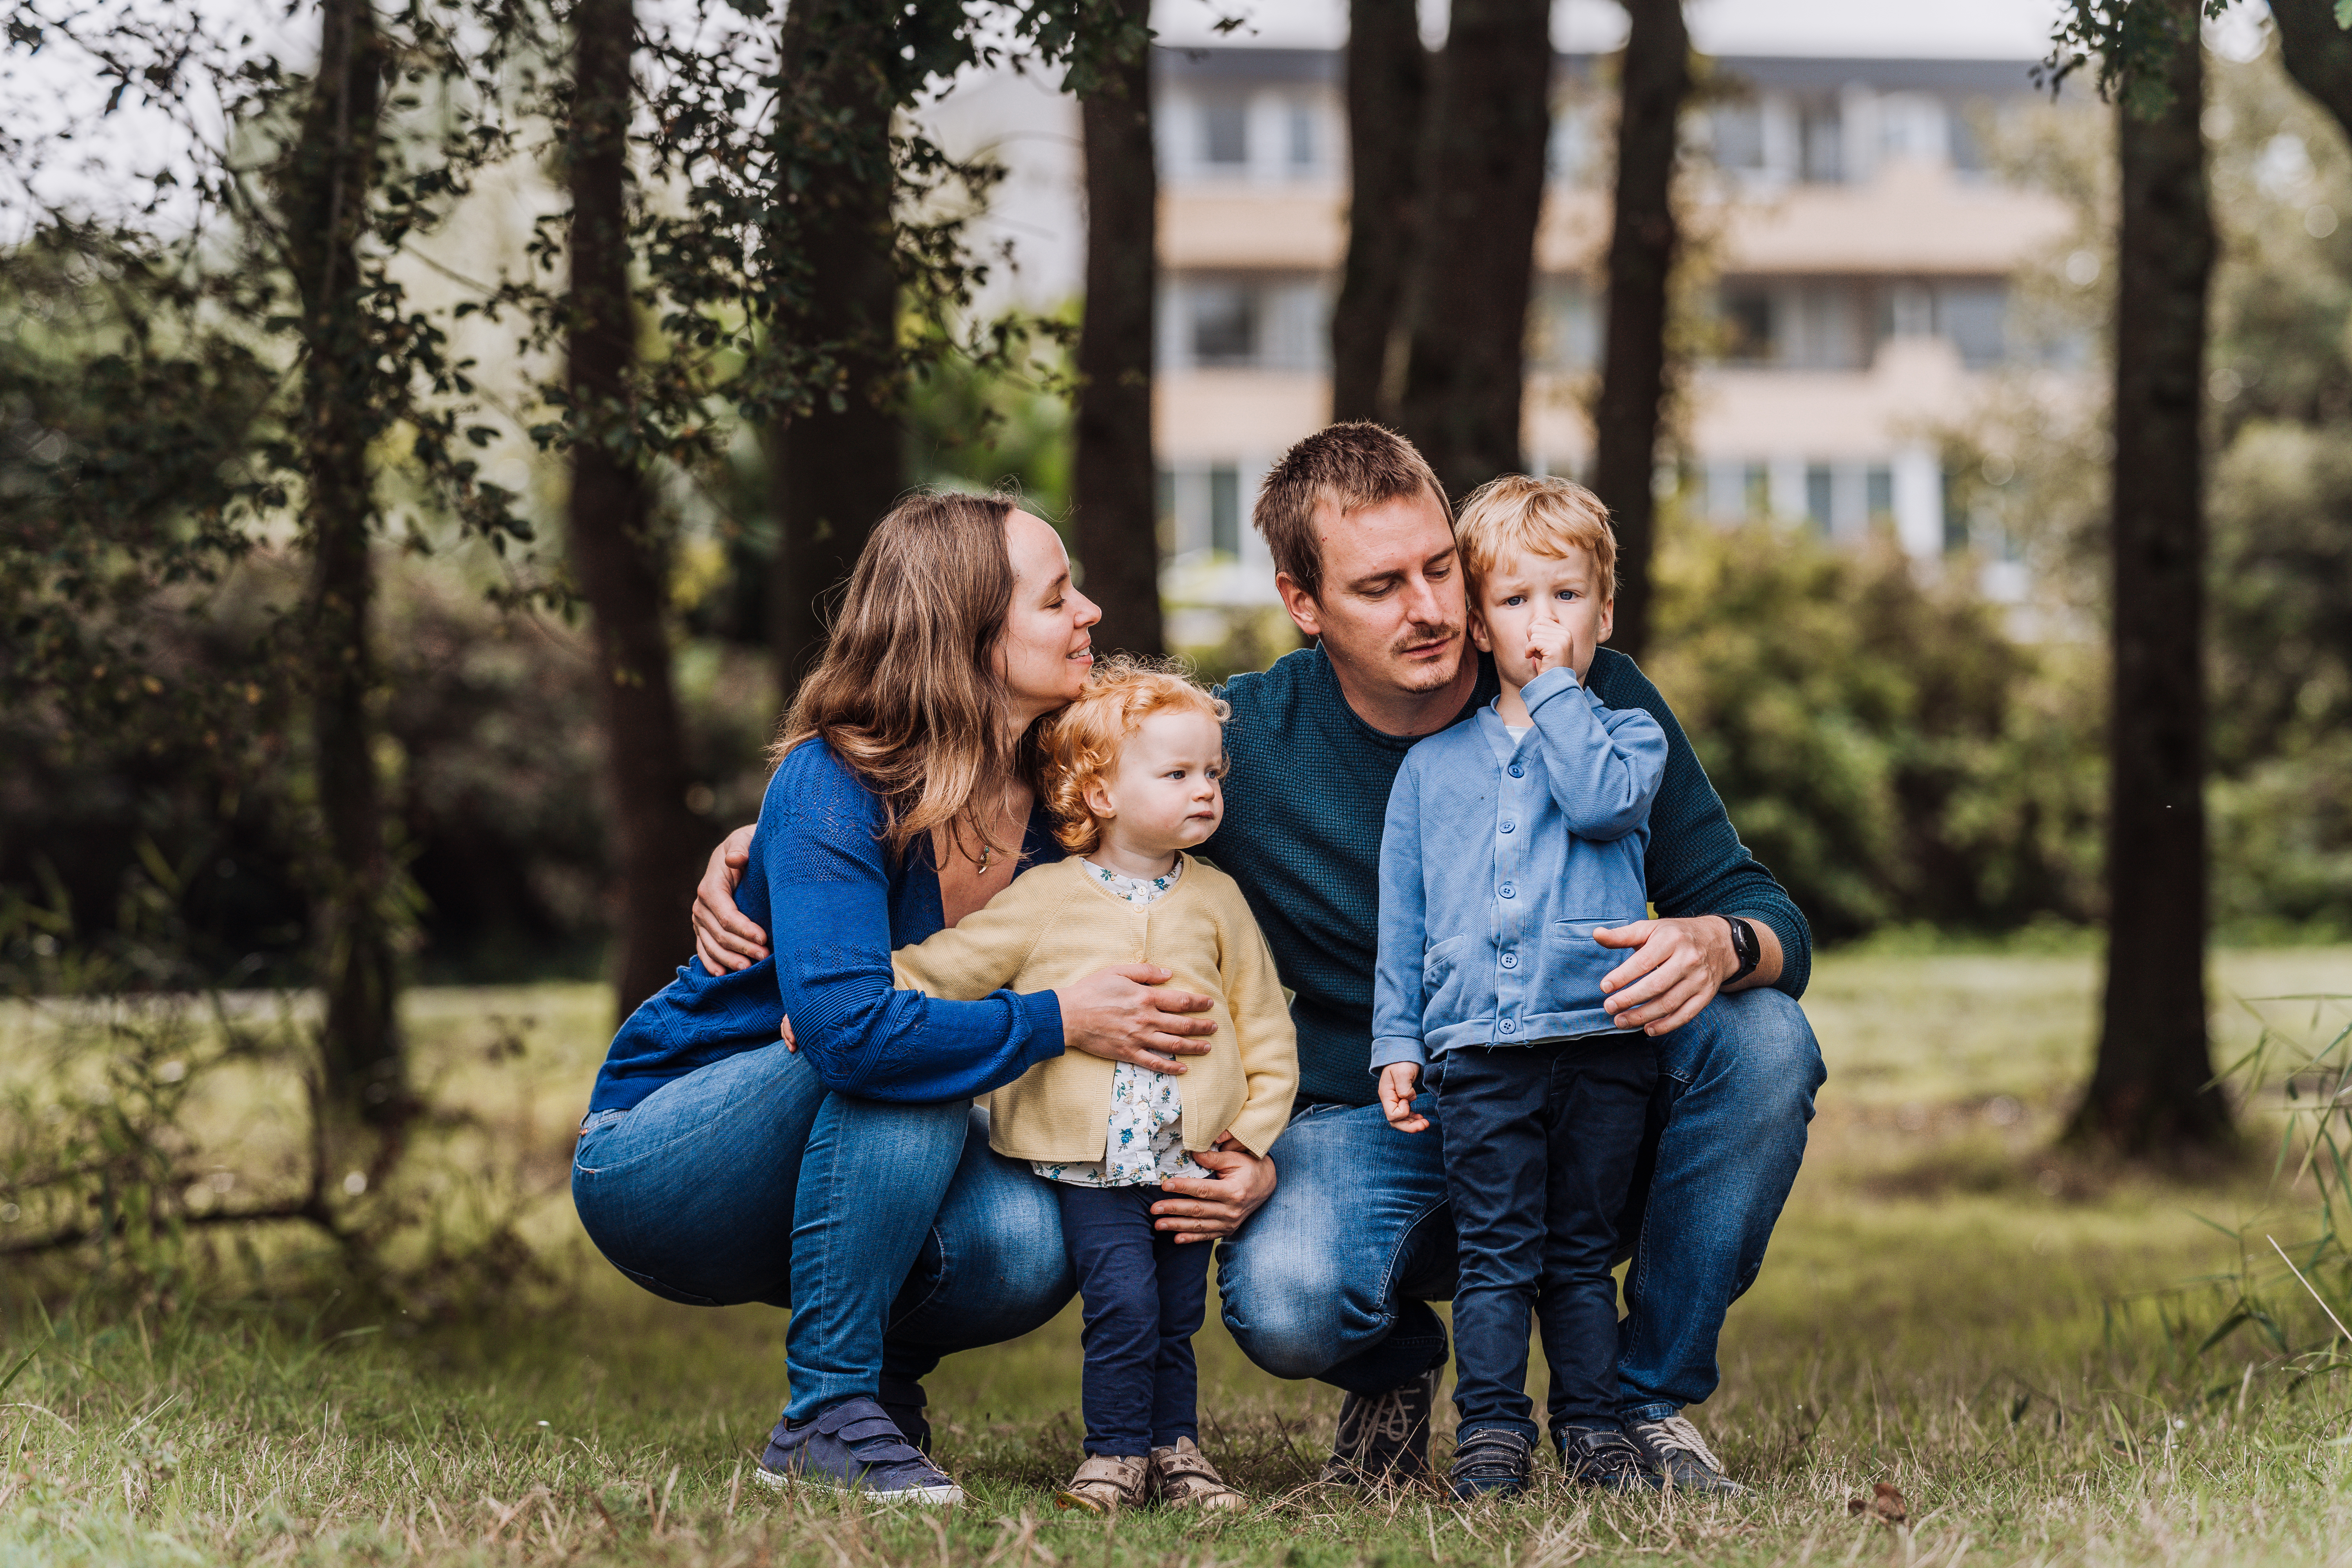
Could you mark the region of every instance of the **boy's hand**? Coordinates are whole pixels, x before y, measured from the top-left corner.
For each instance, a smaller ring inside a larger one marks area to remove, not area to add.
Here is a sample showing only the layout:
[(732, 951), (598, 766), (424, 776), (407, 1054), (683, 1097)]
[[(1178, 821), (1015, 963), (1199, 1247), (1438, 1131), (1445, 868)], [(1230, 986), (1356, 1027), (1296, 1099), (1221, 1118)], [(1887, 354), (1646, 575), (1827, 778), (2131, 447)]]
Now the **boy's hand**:
[(1427, 1118), (1415, 1112), (1413, 1107), (1422, 1070), (1418, 1064), (1399, 1061), (1383, 1068), (1379, 1082), (1380, 1103), (1389, 1123), (1400, 1131), (1415, 1133), (1427, 1130), (1430, 1124)]
[(1570, 633), (1566, 625), (1553, 616), (1548, 605), (1528, 626), (1527, 656), (1538, 676), (1548, 668), (1570, 662)]

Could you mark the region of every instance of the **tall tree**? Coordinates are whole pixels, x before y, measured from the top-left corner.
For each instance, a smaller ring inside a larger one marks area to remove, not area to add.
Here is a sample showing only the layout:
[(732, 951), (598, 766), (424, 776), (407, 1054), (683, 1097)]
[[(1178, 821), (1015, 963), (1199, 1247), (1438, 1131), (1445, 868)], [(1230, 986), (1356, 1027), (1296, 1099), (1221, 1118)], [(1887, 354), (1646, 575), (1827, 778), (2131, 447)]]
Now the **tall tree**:
[(1458, 497), (1493, 476), (1522, 467), (1520, 437), (1526, 336), (1535, 239), (1545, 179), (1551, 74), (1549, 0), (1456, 0), (1451, 10), (1447, 42), (1436, 64), (1433, 104), (1426, 131), (1413, 267), (1407, 303), (1408, 357), (1397, 421), (1423, 450), (1449, 492)]
[(1392, 419), (1397, 391), (1389, 375), (1391, 360), (1402, 361), (1399, 340), (1412, 237), (1419, 161), (1432, 65), (1420, 34), (1416, 0), (1351, 0), (1345, 69), (1350, 163), (1349, 237), (1340, 287), (1330, 319), (1333, 421)]
[(398, 1024), (394, 865), (385, 842), (369, 704), (377, 678), (370, 643), (375, 584), (371, 541), (377, 515), (367, 450), (384, 425), (377, 373), (379, 347), (359, 249), (381, 168), (379, 139), (386, 66), (371, 0), (322, 0), (319, 64), (281, 172), (280, 201), (288, 261), (300, 299), (301, 381), (299, 437), (307, 497), (304, 522), (311, 562), (305, 617), (318, 806), (323, 840), (314, 868), (314, 918), (324, 1010), (321, 1041), (322, 1089), (330, 1110), (375, 1123), (396, 1118), (406, 1099)]
[(902, 489), (902, 453), (897, 410), (902, 378), (896, 336), (899, 286), (893, 205), (897, 187), (890, 132), (901, 67), (892, 8), (859, 0), (797, 0), (785, 14), (774, 166), (799, 184), (770, 195), (786, 223), (777, 234), (780, 259), (797, 278), (772, 329), (804, 353), (798, 398), (770, 436), (780, 535), (770, 601), (772, 641), (782, 684), (788, 694), (811, 665), (824, 638), (827, 595), (846, 577), (871, 528)]
[(2118, 105), (2121, 186), (2112, 484), (2113, 663), (2106, 868), (2109, 942), (2101, 1033), (2093, 1076), (2071, 1130), (2073, 1136), (2137, 1156), (2177, 1155), (2216, 1144), (2229, 1134), (2229, 1108), (2212, 1081), (2204, 976), (2208, 910), (2203, 576), (2205, 542), (2201, 427), (2208, 289), (2215, 248), (2200, 121), (2203, 79), (2200, 0), (2132, 0), (2105, 45), (2102, 68)]
[(2339, 13), (2334, 0), (2271, 0), (2270, 12), (2279, 36), (2283, 64), (2295, 81), (2352, 135), (2352, 36), (2337, 19)]
[(1618, 541), (1619, 584), (1612, 646), (1637, 658), (1645, 649), (1650, 629), (1655, 512), (1654, 477), (1662, 399), (1665, 396), (1668, 286), (1678, 238), (1671, 195), (1682, 108), (1689, 89), (1689, 42), (1679, 0), (1623, 0), (1632, 24), (1622, 58), (1613, 222), (1607, 265), (1607, 319), (1602, 380), (1595, 409), (1594, 490), (1612, 513)]
[(1084, 591), (1100, 605), (1105, 645), (1155, 657), (1163, 652), (1152, 432), (1152, 363), (1155, 332), (1157, 202), (1149, 0), (1104, 0), (1072, 71), (1081, 100), (1087, 219), (1084, 314), (1076, 351), (1072, 519), (1076, 553), (1084, 570)]
[(668, 587), (667, 552), (649, 516), (648, 494), (631, 412), (635, 329), (631, 297), (627, 195), (632, 47), (635, 23), (633, 0), (579, 0), (572, 12), (574, 67), (565, 146), (572, 207), (569, 230), (568, 395), (573, 424), (568, 522), (571, 561), (592, 612), (599, 664), (620, 871), (619, 944), (615, 1002), (622, 1016), (668, 982), (679, 953), (677, 890), (698, 859), (707, 837), (685, 800), (692, 781), (674, 687), (665, 605)]

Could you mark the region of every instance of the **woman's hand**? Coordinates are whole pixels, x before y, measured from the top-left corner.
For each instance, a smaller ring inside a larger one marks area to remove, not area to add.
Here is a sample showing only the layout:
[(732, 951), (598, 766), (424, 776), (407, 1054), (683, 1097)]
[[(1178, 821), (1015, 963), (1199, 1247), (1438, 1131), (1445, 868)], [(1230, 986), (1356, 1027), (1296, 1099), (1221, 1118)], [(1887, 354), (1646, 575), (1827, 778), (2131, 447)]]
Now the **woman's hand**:
[(1163, 1192), (1183, 1195), (1160, 1199), (1152, 1205), (1156, 1230), (1175, 1233), (1174, 1238), (1180, 1245), (1231, 1236), (1274, 1194), (1278, 1173), (1270, 1158), (1251, 1153), (1227, 1132), (1213, 1149), (1194, 1153), (1193, 1161), (1216, 1173), (1215, 1179), (1175, 1178), (1161, 1183)]
[(1379, 1100), (1385, 1118), (1392, 1127), (1402, 1132), (1416, 1133), (1426, 1130), (1430, 1124), (1427, 1118), (1415, 1112), (1413, 1106), (1422, 1072), (1420, 1065), (1410, 1062), (1395, 1062), (1383, 1068), (1378, 1083)]
[(1172, 978), (1172, 972), (1154, 965), (1113, 965), (1054, 992), (1060, 1006), (1066, 1047), (1116, 1062), (1123, 1061), (1162, 1073), (1180, 1075), (1187, 1070), (1173, 1056), (1207, 1054), (1211, 1047), (1204, 1038), (1217, 1027), (1212, 1019), (1186, 1016), (1209, 1010), (1213, 999), (1193, 993), (1159, 989)]
[(754, 826), (742, 826), (729, 835), (712, 850), (690, 911), (697, 952), (707, 971), (714, 976), (745, 969), (769, 956), (766, 931), (739, 910), (732, 896), (747, 865)]

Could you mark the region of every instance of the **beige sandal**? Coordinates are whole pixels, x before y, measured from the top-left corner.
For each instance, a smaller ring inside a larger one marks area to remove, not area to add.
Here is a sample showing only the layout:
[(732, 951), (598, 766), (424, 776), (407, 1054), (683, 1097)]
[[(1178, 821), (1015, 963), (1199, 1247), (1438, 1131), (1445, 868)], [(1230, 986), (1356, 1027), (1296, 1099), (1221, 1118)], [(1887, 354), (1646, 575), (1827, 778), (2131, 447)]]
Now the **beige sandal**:
[(1150, 1460), (1141, 1457), (1090, 1456), (1084, 1461), (1070, 1482), (1055, 1495), (1057, 1508), (1075, 1509), (1098, 1515), (1112, 1515), (1123, 1509), (1143, 1506), (1153, 1468)]
[(1225, 1483), (1190, 1437), (1182, 1437), (1172, 1447), (1152, 1448), (1150, 1457), (1152, 1478), (1159, 1500), (1168, 1507), (1197, 1509), (1205, 1511), (1232, 1511), (1248, 1509), (1249, 1499)]

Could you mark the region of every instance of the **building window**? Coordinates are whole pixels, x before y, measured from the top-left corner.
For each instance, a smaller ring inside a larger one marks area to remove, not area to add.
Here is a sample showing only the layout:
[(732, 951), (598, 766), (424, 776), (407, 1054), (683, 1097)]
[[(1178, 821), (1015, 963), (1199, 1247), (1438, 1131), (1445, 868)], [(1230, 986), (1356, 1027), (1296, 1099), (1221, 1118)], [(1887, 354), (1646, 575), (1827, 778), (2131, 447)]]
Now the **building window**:
[(1236, 97), (1207, 100), (1200, 104), (1201, 157), (1205, 164), (1221, 167), (1244, 167), (1249, 162), (1248, 132), (1248, 107), (1246, 101)]
[(1720, 315), (1724, 329), (1723, 360), (1730, 364), (1809, 370), (1857, 370), (1867, 365), (1871, 347), (1867, 295), (1859, 285), (1848, 280), (1780, 281), (1747, 280), (1726, 283), (1720, 296)]
[(1826, 535), (1832, 532), (1833, 496), (1832, 471), (1827, 464), (1809, 464), (1805, 472), (1806, 514), (1810, 523), (1816, 532)]
[(2005, 357), (2006, 290), (1999, 282), (1942, 283), (1935, 291), (1936, 333), (1954, 343), (1968, 369), (1982, 369), (2000, 363)]
[(1294, 173), (1313, 169), (1318, 162), (1316, 119), (1313, 105), (1304, 101), (1293, 101), (1287, 109), (1287, 163)]
[(1545, 281), (1537, 299), (1532, 359), (1537, 367), (1557, 373), (1578, 373), (1591, 370), (1600, 363), (1600, 325), (1594, 296), (1581, 282), (1571, 279), (1555, 279)]
[(1714, 110), (1710, 117), (1711, 138), (1716, 163), (1725, 169), (1757, 172), (1765, 168), (1765, 140), (1761, 103), (1752, 100), (1722, 105)]
[(1241, 515), (1239, 474), (1234, 466), (1213, 466), (1208, 472), (1210, 550), (1220, 554), (1239, 555), (1241, 546), (1240, 519)]
[(1835, 101), (1804, 105), (1800, 115), (1801, 178), (1809, 182), (1835, 184), (1844, 179), (1844, 130), (1841, 108)]
[(1865, 482), (1865, 508), (1868, 520), (1874, 526), (1891, 521), (1894, 512), (1894, 488), (1892, 468), (1885, 466), (1872, 466), (1867, 469)]
[(1771, 363), (1774, 356), (1774, 301), (1769, 291), (1759, 287), (1726, 285), (1721, 295), (1721, 318), (1724, 330), (1723, 358), (1727, 363), (1759, 365)]
[(1258, 339), (1258, 303), (1255, 290), (1241, 283), (1199, 283), (1188, 290), (1190, 309), (1190, 346), (1193, 363), (1204, 366), (1234, 367), (1250, 364), (1256, 358)]

